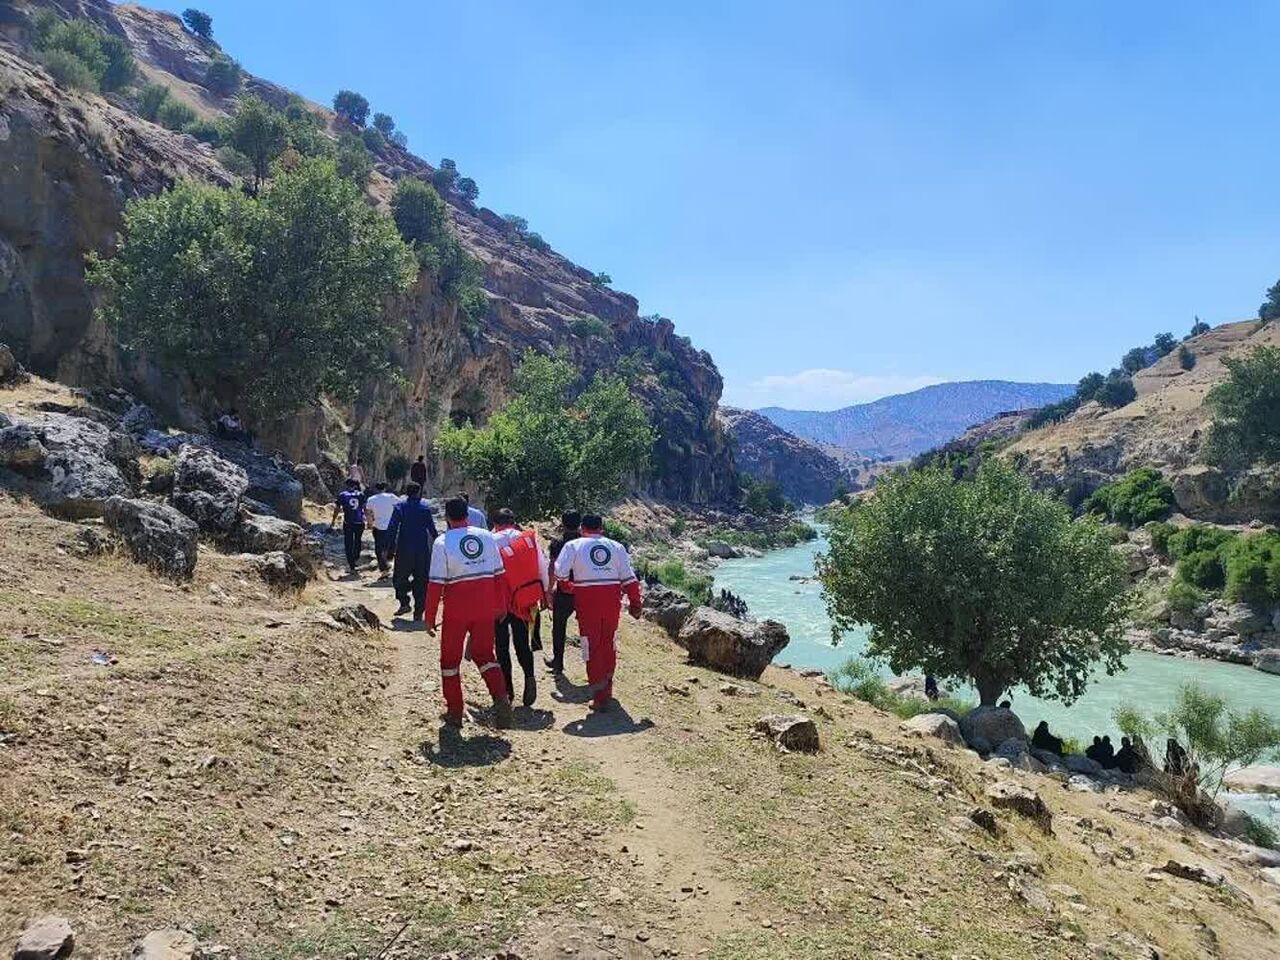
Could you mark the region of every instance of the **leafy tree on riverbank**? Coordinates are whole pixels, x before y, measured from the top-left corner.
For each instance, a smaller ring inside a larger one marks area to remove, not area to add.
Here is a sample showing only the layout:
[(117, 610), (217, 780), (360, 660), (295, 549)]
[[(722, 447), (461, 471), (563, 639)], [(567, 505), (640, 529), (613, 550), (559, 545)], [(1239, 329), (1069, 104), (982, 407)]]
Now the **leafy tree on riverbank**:
[(1227, 379), (1214, 387), (1205, 398), (1213, 419), (1205, 449), (1206, 460), (1232, 467), (1244, 467), (1260, 461), (1270, 463), (1280, 461), (1280, 347), (1259, 346), (1243, 357), (1224, 357), (1222, 362), (1229, 372)]
[(126, 344), (190, 375), (197, 383), (262, 415), (283, 416), (324, 393), (349, 398), (366, 382), (392, 373), (386, 345), (398, 336), (397, 326), (382, 310), (387, 295), (407, 288), (415, 274), (413, 257), (389, 218), (369, 206), (357, 188), (339, 177), (331, 160), (302, 160), (295, 170), (279, 173), (259, 198), (184, 182), (166, 194), (130, 201), (125, 210), (123, 242), (114, 258), (91, 260), (89, 279), (106, 294), (101, 312)]
[(1130, 606), (1127, 578), (1102, 526), (1089, 518), (1073, 523), (1067, 507), (1033, 490), (1026, 479), (1000, 460), (982, 465), (973, 481), (959, 481), (936, 467), (892, 477), (879, 484), (876, 496), (837, 517), (830, 531), (830, 549), (817, 563), (831, 619), (840, 631), (870, 624), (869, 654), (887, 661), (896, 674), (914, 670), (973, 682), (983, 704), (993, 704), (1011, 687), (1024, 683), (1033, 695), (1072, 702), (1083, 693), (1095, 663), (1111, 674), (1122, 668), (1124, 623)]
[(1171, 514), (1175, 503), (1172, 487), (1159, 471), (1148, 467), (1132, 470), (1120, 480), (1102, 486), (1089, 497), (1084, 506), (1086, 511), (1104, 516), (1109, 520), (1131, 528), (1151, 522), (1164, 520)]

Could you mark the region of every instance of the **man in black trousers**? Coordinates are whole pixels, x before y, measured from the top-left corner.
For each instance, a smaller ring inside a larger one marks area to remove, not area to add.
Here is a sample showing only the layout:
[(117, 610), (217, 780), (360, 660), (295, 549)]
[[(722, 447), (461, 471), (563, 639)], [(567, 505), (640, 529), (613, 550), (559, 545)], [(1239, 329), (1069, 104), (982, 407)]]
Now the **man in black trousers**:
[[(572, 580), (560, 581), (553, 578), (552, 619), (552, 637), (553, 655), (551, 659), (544, 659), (546, 666), (555, 674), (563, 674), (567, 624), (575, 609)], [(549, 547), (550, 566), (554, 569), (556, 558), (565, 544), (581, 536), (581, 513), (571, 509), (562, 515), (562, 529), (559, 536), (551, 541)]]

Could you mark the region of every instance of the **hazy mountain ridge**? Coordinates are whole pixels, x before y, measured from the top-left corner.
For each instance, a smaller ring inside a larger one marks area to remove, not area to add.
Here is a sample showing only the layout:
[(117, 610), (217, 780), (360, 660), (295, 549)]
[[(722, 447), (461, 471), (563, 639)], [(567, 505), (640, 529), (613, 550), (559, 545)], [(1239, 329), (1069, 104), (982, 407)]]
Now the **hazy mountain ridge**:
[(812, 442), (838, 447), (873, 457), (905, 458), (952, 440), (971, 427), (1002, 412), (1035, 408), (1059, 401), (1072, 393), (1075, 385), (991, 380), (948, 382), (831, 411), (804, 411), (768, 406), (758, 411), (783, 429)]

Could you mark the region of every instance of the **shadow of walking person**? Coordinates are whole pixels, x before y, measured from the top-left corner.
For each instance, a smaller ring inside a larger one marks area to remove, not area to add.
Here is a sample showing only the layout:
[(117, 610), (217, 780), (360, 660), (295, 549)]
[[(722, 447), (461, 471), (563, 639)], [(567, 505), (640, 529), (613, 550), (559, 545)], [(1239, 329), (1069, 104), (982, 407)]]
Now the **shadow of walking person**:
[(591, 693), (588, 684), (577, 685), (572, 682), (563, 673), (555, 675), (555, 690), (550, 694), (553, 700), (563, 703), (587, 703), (591, 698)]
[(480, 734), (468, 737), (449, 724), (441, 724), (436, 744), (426, 741), (419, 745), (419, 751), (427, 762), (435, 766), (446, 768), (463, 768), (495, 765), (510, 756), (512, 749), (511, 743), (506, 739), (488, 734)]
[(572, 736), (592, 738), (636, 734), (654, 728), (654, 723), (648, 716), (636, 721), (621, 704), (614, 700), (611, 704), (611, 709), (603, 712), (593, 712), (583, 719), (571, 721), (561, 728), (563, 733)]

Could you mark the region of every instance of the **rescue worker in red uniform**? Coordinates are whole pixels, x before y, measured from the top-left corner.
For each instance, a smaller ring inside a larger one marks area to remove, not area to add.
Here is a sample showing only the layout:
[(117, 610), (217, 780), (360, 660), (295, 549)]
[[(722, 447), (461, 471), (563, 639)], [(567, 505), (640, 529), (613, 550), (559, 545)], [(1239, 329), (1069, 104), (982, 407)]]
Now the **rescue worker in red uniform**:
[(467, 503), (458, 497), (444, 504), (449, 529), (432, 544), (425, 621), (434, 636), (440, 604), (444, 606), (440, 646), (441, 676), (446, 709), (442, 719), (454, 726), (461, 726), (465, 709), (460, 668), (464, 657), (476, 663), (494, 702), (494, 724), (502, 729), (512, 725), (512, 710), (495, 652), (495, 621), (507, 611), (508, 601), (502, 561), (492, 534), (486, 529), (468, 526)]
[(599, 711), (609, 707), (616, 664), (616, 636), (624, 593), (632, 616), (638, 618), (641, 612), (641, 590), (626, 549), (619, 543), (603, 535), (603, 521), (600, 515), (589, 514), (582, 517), (582, 536), (565, 544), (557, 556), (554, 571), (558, 582), (572, 578), (577, 620), (582, 637), (582, 655), (585, 662), (589, 689), (592, 695), (591, 709)]
[(508, 508), (502, 508), (494, 514), (493, 538), (498, 545), (504, 568), (508, 595), (508, 608), (496, 624), (496, 652), (505, 680), (508, 697), (514, 701), (513, 674), (510, 649), (513, 644), (524, 676), (522, 703), (527, 707), (534, 703), (537, 695), (533, 653), (530, 643), (530, 624), (545, 604), (550, 588), (548, 562), (538, 543), (535, 530), (523, 530), (516, 524), (513, 512)]

